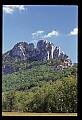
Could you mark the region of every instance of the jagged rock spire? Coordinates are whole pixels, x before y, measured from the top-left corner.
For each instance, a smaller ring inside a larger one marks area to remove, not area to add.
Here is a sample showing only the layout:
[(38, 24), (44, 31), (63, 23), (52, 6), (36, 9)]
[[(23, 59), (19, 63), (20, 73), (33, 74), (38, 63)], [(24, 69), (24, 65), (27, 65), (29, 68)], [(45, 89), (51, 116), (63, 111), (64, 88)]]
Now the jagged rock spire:
[(10, 49), (10, 56), (13, 57), (18, 57), (25, 58), (31, 60), (40, 60), (38, 61), (43, 60), (50, 60), (48, 59), (52, 58), (56, 59), (54, 58), (61, 59), (63, 58), (67, 59), (66, 54), (63, 53), (65, 52), (61, 52), (60, 54), (60, 47), (58, 46), (54, 47), (54, 44), (50, 42), (47, 40), (39, 40), (37, 44), (37, 46), (38, 47), (34, 48), (34, 44), (33, 43), (29, 43), (29, 44), (26, 42), (20, 42), (15, 45), (11, 51)]

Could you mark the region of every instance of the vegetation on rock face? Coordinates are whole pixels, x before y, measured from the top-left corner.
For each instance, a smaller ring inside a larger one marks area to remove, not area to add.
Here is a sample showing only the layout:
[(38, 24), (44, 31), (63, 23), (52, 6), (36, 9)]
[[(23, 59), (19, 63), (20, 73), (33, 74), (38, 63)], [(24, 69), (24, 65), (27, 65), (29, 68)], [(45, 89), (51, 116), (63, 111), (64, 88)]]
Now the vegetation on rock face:
[[(58, 112), (77, 112), (77, 65), (76, 63), (73, 67), (69, 67), (63, 70), (55, 70), (54, 67), (57, 64), (63, 64), (62, 62), (57, 60), (51, 59), (51, 60), (42, 62), (38, 61), (30, 62), (26, 60), (27, 61), (21, 62), (17, 62), (17, 64), (12, 64), (14, 69), (15, 69), (15, 72), (10, 74), (3, 74), (2, 79), (2, 111), (27, 112), (42, 112), (40, 113), (51, 112), (53, 113)], [(19, 73), (18, 70), (16, 73), (16, 69), (19, 69)], [(7, 64), (10, 66), (10, 63)]]

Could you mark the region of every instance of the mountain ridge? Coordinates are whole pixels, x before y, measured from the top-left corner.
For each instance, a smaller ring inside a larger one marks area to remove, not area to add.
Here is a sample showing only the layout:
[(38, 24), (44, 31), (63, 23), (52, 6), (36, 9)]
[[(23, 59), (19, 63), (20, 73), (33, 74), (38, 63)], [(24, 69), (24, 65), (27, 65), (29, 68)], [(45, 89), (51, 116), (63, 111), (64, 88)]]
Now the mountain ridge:
[[(25, 46), (28, 43), (19, 43), (15, 45), (12, 49), (3, 55), (2, 74), (2, 111), (7, 112), (24, 112), (45, 113), (61, 113), (59, 112), (66, 113), (71, 113), (77, 112), (77, 76), (78, 64), (73, 64), (72, 62), (66, 54), (61, 54), (58, 46), (54, 48), (52, 47), (46, 46), (45, 48), (45, 42), (40, 40), (37, 46), (38, 49), (34, 48), (30, 49), (31, 45), (33, 46), (33, 44), (31, 44), (26, 50)], [(32, 56), (34, 52), (35, 50), (35, 57)], [(27, 56), (28, 53), (30, 57)], [(51, 48), (53, 48), (53, 52), (52, 50)], [(49, 45), (51, 44), (46, 44)]]
[(37, 44), (37, 47), (35, 48), (33, 43), (21, 42), (18, 43), (14, 45), (14, 47), (10, 50), (3, 54), (2, 69), (2, 73), (4, 73), (5, 74), (19, 71), (17, 68), (14, 72), (13, 67), (15, 63), (16, 65), (19, 61), (21, 64), (27, 62), (27, 61), (31, 62), (36, 61), (47, 61), (51, 59), (56, 59), (62, 62), (61, 63), (60, 65), (59, 63), (57, 67), (56, 65), (56, 69), (58, 69), (63, 70), (63, 69), (68, 67), (69, 66), (73, 67), (72, 66), (74, 65), (72, 61), (70, 60), (68, 55), (67, 55), (62, 51), (60, 54), (60, 47), (58, 46), (54, 47), (54, 44), (50, 42), (47, 40), (39, 40)]

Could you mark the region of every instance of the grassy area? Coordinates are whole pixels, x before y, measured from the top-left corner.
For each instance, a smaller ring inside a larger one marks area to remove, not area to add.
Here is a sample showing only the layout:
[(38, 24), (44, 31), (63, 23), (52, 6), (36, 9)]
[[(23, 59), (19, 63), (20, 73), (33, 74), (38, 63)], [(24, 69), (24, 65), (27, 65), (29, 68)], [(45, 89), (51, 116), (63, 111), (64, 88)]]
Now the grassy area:
[(2, 116), (77, 116), (77, 113), (25, 113), (11, 112), (2, 112)]

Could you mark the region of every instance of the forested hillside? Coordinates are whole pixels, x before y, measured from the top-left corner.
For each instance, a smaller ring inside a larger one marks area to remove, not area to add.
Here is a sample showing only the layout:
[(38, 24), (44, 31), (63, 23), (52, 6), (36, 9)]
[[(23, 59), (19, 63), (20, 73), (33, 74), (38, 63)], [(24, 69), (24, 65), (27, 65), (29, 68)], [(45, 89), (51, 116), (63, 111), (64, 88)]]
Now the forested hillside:
[[(25, 65), (21, 64), (20, 67), (20, 71), (9, 74), (3, 74), (2, 79), (2, 111), (7, 111), (26, 112), (49, 112), (77, 112), (77, 64), (73, 64), (75, 65), (73, 67), (69, 67), (65, 69), (61, 70), (56, 70), (54, 66), (58, 64), (60, 64), (61, 61), (50, 59), (52, 60), (47, 61), (39, 62), (41, 61), (36, 61), (24, 64)], [(20, 65), (16, 66), (17, 67)], [(63, 64), (62, 62), (61, 64)]]

